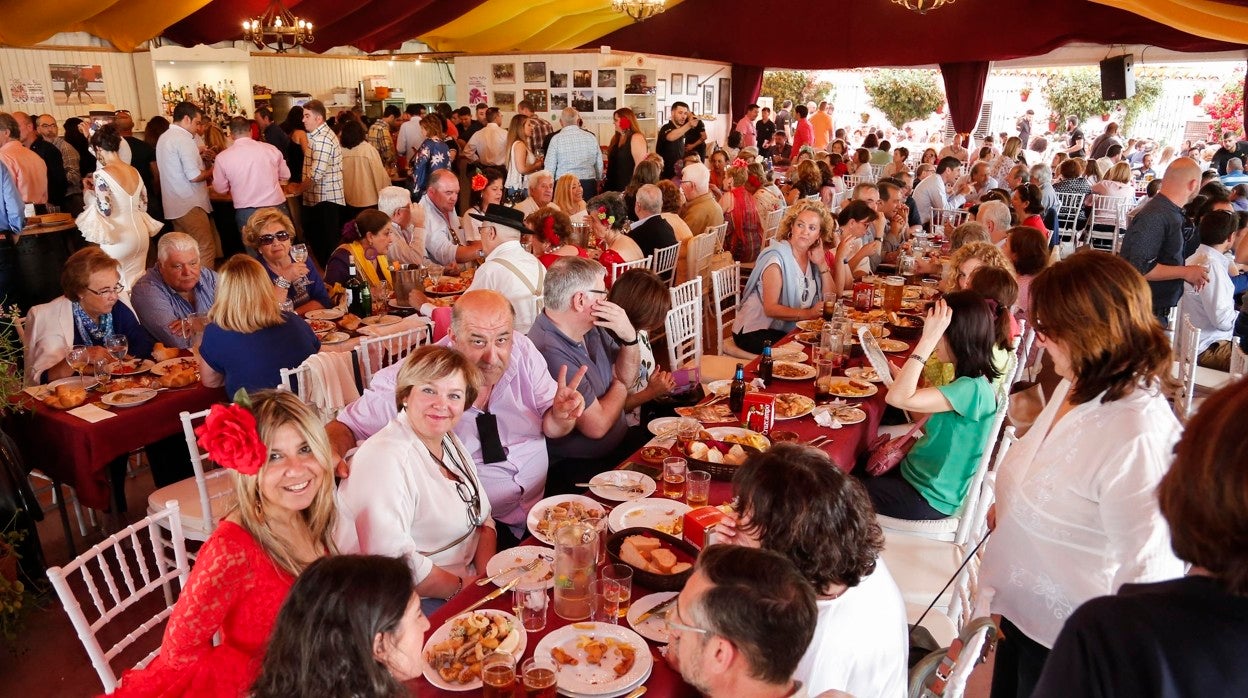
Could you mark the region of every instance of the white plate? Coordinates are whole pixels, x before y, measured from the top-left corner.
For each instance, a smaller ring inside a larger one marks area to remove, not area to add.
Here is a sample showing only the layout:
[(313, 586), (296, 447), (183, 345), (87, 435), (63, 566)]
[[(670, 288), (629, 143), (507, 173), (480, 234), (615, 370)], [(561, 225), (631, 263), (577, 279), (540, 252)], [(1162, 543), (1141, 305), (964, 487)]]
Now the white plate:
[(97, 386), (98, 382), (93, 377), (81, 376), (71, 376), (65, 378), (59, 379), (46, 384), (42, 387), (46, 389), (48, 394), (52, 394), (56, 388), (62, 385), (66, 385), (82, 387), (85, 390), (89, 390)]
[(331, 344), (336, 344), (344, 342), (350, 339), (350, 335), (347, 333), (338, 331), (334, 331), (325, 334), (320, 340), (322, 345)]
[(663, 614), (653, 615), (640, 624), (637, 623), (637, 618), (651, 609), (677, 596), (680, 592), (661, 592), (647, 595), (633, 601), (627, 616), (628, 623), (634, 630), (647, 639), (660, 644), (666, 644), (671, 640)]
[[(575, 665), (558, 665), (558, 685), (559, 692), (574, 696), (592, 696), (601, 698), (623, 695), (643, 680), (653, 668), (653, 659), (645, 639), (632, 630), (615, 624), (586, 622), (566, 625), (551, 632), (538, 643), (533, 655), (548, 657), (556, 646), (580, 661)], [(601, 664), (596, 665), (587, 663), (585, 650), (576, 646), (581, 637), (611, 638), (631, 646), (634, 651), (635, 660), (633, 666), (622, 676), (617, 676), (613, 668), (619, 660), (618, 650), (614, 649), (607, 652)]]
[[(708, 382), (705, 388), (707, 393), (717, 396), (729, 396), (733, 380), (729, 379), (719, 380)], [(747, 382), (746, 393), (757, 392), (757, 388), (754, 387)]]
[[(772, 377), (778, 380), (788, 380), (792, 381), (813, 379), (817, 374), (817, 370), (814, 366), (788, 361), (774, 361)], [(799, 376), (790, 377), (782, 376), (774, 370), (781, 366), (785, 366), (797, 371), (801, 372)]]
[[(599, 474), (590, 479), (590, 491), (595, 495), (601, 498), (612, 501), (630, 501), (648, 497), (656, 491), (657, 485), (654, 479), (643, 473), (620, 470), (611, 470)], [(640, 493), (631, 493), (619, 488), (608, 486), (612, 484), (627, 487), (640, 485), (642, 489)]]
[(656, 436), (662, 436), (666, 438), (675, 438), (675, 430), (681, 419), (678, 417), (662, 417), (653, 419), (647, 426), (647, 429)]
[[(553, 568), (554, 550), (540, 546), (519, 546), (499, 552), (487, 562), (486, 576), (493, 576), (510, 569), (531, 563), (537, 557), (545, 557), (546, 561), (540, 563), (531, 571), (524, 574), (522, 584), (535, 586), (543, 581), (547, 590), (554, 587)], [(492, 582), (497, 586), (504, 586), (518, 577), (515, 571), (497, 578)]]
[[(460, 614), (448, 620), (430, 635), (425, 644), (422, 652), (426, 657), (431, 647), (446, 640), (449, 636), (455, 620), (464, 616), (477, 613), (493, 616), (504, 616), (513, 623), (513, 632), (520, 633), (518, 646), (512, 653), (518, 660), (522, 657), (527, 647), (527, 634), (517, 617), (505, 611), (492, 609), (479, 609), (468, 614)], [(480, 679), (463, 684), (449, 683), (443, 680), (436, 669), (426, 663), (423, 676), (433, 685), (444, 690), (458, 692), (481, 689), (483, 684)]]
[(865, 411), (858, 407), (845, 406), (832, 409), (832, 413), (842, 425), (850, 425), (859, 423), (865, 421), (866, 417)]
[(129, 388), (106, 394), (101, 398), (101, 402), (114, 407), (123, 408), (136, 406), (147, 402), (154, 398), (158, 394), (155, 389), (145, 388)]
[(849, 399), (860, 399), (872, 396), (878, 393), (878, 388), (875, 384), (867, 383), (869, 391), (859, 393), (859, 389), (849, 386), (850, 378), (833, 377), (831, 388), (828, 392), (834, 396)]
[(177, 372), (187, 370), (198, 370), (198, 361), (193, 357), (178, 357), (160, 362), (154, 365), (151, 369), (151, 373), (158, 376), (163, 376), (169, 373)]
[(380, 326), (385, 326), (397, 323), (403, 319), (398, 316), (392, 315), (372, 316), (365, 318), (361, 321), (364, 325), (377, 327)]
[[(124, 362), (114, 362), (109, 365), (109, 369), (112, 373), (113, 377), (126, 377), (143, 374), (148, 372), (155, 366), (155, 362), (149, 359), (144, 359), (135, 364), (133, 358)], [(127, 369), (125, 372), (119, 372), (116, 367), (124, 364)], [(134, 370), (129, 370), (131, 366)]]
[(580, 495), (560, 495), (546, 498), (536, 503), (530, 511), (526, 522), (529, 530), (538, 540), (545, 544), (553, 546), (554, 542), (552, 538), (538, 531), (537, 524), (544, 519), (546, 509), (554, 505), (569, 502), (579, 502), (587, 507), (594, 508), (600, 511), (604, 511), (605, 507), (594, 499)]
[(344, 316), (344, 311), (339, 308), (330, 308), (326, 309), (319, 309), (310, 311), (305, 314), (305, 318), (319, 320), (336, 320)]
[[(846, 377), (853, 379), (875, 383), (882, 383), (882, 379), (878, 374), (873, 367), (867, 366), (855, 367), (845, 369)], [(863, 375), (869, 372), (869, 377)]]
[(772, 348), (772, 355), (773, 361), (783, 360), (798, 363), (803, 363), (808, 359), (804, 345), (795, 341), (788, 343)]
[(816, 404), (814, 400), (808, 397), (796, 394), (790, 393), (787, 395), (792, 395), (800, 398), (804, 398), (804, 402), (808, 405), (805, 409), (789, 416), (784, 416), (780, 415), (779, 411), (775, 411), (775, 419), (779, 421), (795, 419), (808, 415), (814, 410)]
[(613, 533), (627, 528), (642, 527), (662, 532), (680, 538), (682, 534), (668, 530), (675, 521), (683, 527), (683, 515), (692, 509), (687, 504), (666, 498), (645, 498), (616, 506), (609, 514), (608, 525)]
[(651, 676), (653, 669), (653, 665), (638, 679), (638, 681), (622, 689), (614, 689), (606, 694), (582, 693), (569, 690), (560, 692), (570, 698), (619, 698), (629, 694), (636, 689), (646, 683)]
[(715, 440), (724, 441), (724, 437), (729, 435), (742, 436), (754, 435), (762, 439), (766, 444), (766, 448), (769, 448), (771, 444), (770, 440), (754, 431), (738, 427), (715, 427), (706, 429), (706, 430)]
[(886, 352), (891, 353), (903, 352), (909, 350), (910, 345), (904, 341), (885, 338), (887, 339), (880, 339), (879, 344), (881, 349)]

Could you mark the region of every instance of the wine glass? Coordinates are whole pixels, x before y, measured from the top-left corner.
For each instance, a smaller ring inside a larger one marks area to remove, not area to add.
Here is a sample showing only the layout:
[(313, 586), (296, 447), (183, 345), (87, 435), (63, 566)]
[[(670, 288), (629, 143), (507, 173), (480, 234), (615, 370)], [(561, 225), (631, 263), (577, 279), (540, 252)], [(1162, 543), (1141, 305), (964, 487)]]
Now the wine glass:
[(302, 264), (306, 263), (308, 256), (308, 248), (306, 244), (296, 244), (291, 246), (290, 254), (292, 259), (295, 263)]
[(89, 349), (87, 345), (74, 345), (71, 349), (66, 358), (68, 365), (74, 369), (79, 378), (81, 384), (82, 370), (88, 363)]
[(124, 335), (118, 334), (114, 334), (105, 339), (105, 347), (110, 354), (119, 362), (124, 360), (128, 352), (128, 338)]
[(102, 389), (107, 389), (111, 382), (112, 377), (111, 370), (111, 364), (107, 357), (96, 357), (92, 363), (92, 365), (96, 381)]

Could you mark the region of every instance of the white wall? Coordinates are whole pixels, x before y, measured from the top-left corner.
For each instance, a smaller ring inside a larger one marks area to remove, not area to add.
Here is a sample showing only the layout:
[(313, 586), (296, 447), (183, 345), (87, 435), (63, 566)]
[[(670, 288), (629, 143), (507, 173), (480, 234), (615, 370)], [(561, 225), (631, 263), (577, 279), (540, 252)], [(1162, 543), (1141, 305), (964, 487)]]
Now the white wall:
[[(89, 110), (87, 105), (81, 105), (72, 97), (69, 105), (57, 105), (49, 70), (51, 64), (88, 65), (101, 65), (107, 100), (117, 108), (135, 109), (140, 102), (131, 55), (112, 51), (47, 50), (0, 48), (0, 91), (4, 98), (0, 111), (22, 111), (35, 114), (50, 113), (60, 122), (69, 117), (86, 115)], [(14, 102), (9, 81), (16, 78), (38, 81), (43, 87), (46, 102), (42, 104), (27, 102)], [(152, 104), (146, 112), (152, 113), (155, 108)]]

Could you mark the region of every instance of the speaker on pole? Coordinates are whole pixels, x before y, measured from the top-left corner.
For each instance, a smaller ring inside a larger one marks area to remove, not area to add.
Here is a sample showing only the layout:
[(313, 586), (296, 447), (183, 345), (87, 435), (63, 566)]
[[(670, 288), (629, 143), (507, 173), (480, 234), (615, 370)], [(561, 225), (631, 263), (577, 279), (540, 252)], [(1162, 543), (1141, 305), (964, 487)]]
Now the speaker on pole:
[(1114, 100), (1120, 100), (1132, 97), (1135, 92), (1135, 84), (1133, 66), (1133, 55), (1125, 54), (1119, 56), (1105, 59), (1100, 62), (1100, 71), (1102, 99), (1107, 101)]

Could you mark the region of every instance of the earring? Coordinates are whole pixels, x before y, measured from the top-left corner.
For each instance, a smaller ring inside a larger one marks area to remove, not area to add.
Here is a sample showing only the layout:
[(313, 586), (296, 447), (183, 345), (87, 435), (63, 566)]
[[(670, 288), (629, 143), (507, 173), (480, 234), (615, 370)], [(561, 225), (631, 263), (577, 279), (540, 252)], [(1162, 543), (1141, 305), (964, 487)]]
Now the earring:
[(365, 249), (364, 255), (368, 261), (374, 261), (378, 258), (378, 254), (375, 249), (370, 246)]

